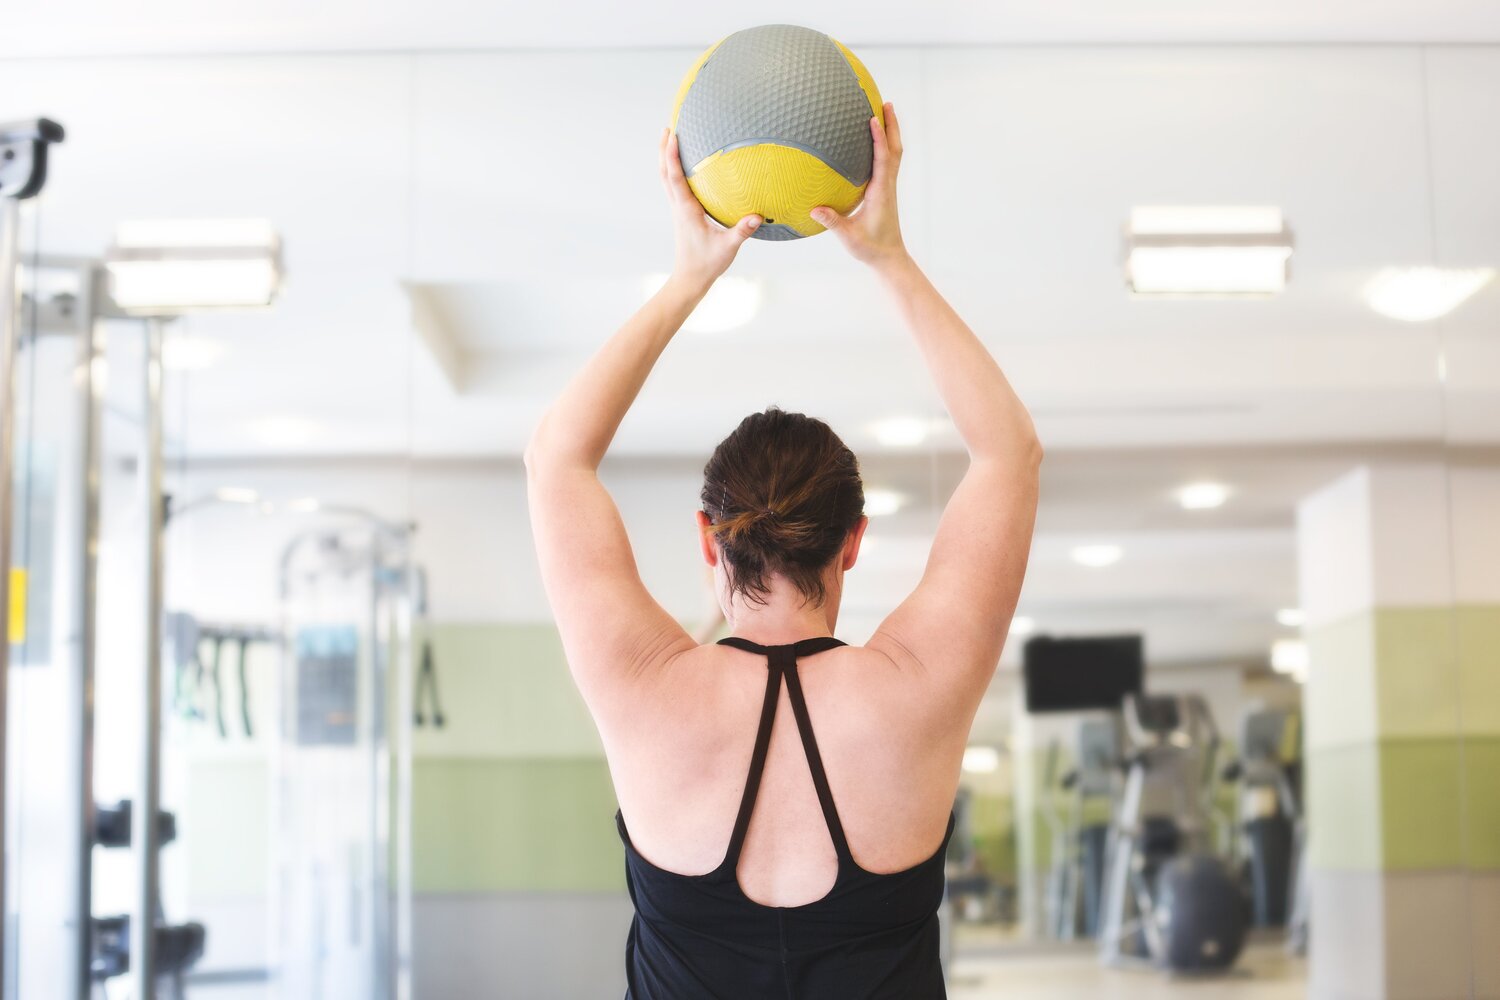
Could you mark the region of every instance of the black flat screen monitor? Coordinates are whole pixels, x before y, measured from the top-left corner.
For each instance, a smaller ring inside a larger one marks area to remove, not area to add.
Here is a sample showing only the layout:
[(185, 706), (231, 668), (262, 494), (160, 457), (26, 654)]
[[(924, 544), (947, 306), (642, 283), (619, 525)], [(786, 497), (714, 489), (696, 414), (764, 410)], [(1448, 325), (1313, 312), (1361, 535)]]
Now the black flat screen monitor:
[(1038, 636), (1029, 640), (1023, 648), (1023, 666), (1027, 711), (1031, 713), (1066, 712), (1102, 709), (1118, 710), (1127, 694), (1139, 694), (1142, 690), (1144, 667), (1143, 643), (1140, 635), (1063, 638)]

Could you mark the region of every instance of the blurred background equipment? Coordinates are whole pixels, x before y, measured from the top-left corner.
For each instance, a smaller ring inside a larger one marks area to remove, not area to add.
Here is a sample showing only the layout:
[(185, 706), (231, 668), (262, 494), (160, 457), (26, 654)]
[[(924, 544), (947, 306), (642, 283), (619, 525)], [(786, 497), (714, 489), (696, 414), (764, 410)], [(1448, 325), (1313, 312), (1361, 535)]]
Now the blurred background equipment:
[(1248, 902), (1225, 862), (1213, 853), (1212, 796), (1216, 781), (1219, 734), (1206, 703), (1199, 696), (1130, 696), (1123, 703), (1127, 770), (1113, 824), (1099, 933), (1102, 957), (1107, 964), (1139, 959), (1173, 972), (1228, 969), (1235, 963), (1246, 939)]

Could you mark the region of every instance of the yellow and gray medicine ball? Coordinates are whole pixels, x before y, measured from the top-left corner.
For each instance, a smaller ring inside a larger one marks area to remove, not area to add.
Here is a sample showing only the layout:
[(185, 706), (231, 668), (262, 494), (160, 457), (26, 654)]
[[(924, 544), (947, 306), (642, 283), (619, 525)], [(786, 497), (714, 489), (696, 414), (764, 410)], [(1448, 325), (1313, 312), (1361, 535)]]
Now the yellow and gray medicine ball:
[(783, 241), (814, 235), (824, 230), (808, 214), (821, 204), (846, 213), (858, 204), (872, 173), (873, 151), (869, 120), (872, 115), (883, 117), (881, 97), (867, 69), (845, 46), (821, 32), (790, 25), (768, 25), (735, 32), (705, 52), (685, 77), (677, 96), (672, 123), (688, 185), (711, 217), (729, 227), (748, 214), (760, 214), (764, 223), (753, 233), (756, 239)]

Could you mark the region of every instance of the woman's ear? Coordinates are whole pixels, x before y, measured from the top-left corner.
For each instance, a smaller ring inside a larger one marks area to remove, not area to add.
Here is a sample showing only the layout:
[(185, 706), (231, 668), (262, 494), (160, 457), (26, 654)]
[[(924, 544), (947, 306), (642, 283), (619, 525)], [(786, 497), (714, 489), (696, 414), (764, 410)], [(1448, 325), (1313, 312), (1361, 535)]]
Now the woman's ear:
[(718, 549), (716, 541), (709, 529), (712, 523), (706, 512), (700, 510), (695, 513), (699, 536), (700, 548), (704, 561), (710, 567), (716, 567), (718, 560)]
[(853, 568), (857, 560), (862, 539), (868, 524), (868, 517), (862, 515), (857, 523), (848, 535), (842, 554), (841, 567), (846, 572)]

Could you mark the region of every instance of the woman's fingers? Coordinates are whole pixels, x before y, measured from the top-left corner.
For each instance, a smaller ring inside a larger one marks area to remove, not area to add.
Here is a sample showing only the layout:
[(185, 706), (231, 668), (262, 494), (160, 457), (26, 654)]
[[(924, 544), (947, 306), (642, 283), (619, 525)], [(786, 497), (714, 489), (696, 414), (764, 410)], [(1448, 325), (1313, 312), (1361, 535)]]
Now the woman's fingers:
[(872, 115), (870, 119), (870, 128), (874, 151), (874, 160), (877, 167), (885, 162), (891, 154), (890, 146), (886, 129), (881, 123), (879, 118)]
[(696, 201), (687, 183), (681, 163), (679, 147), (677, 138), (675, 134), (669, 137), (665, 162), (668, 180), (677, 195), (681, 199)]
[(748, 239), (762, 223), (761, 215), (751, 214), (741, 219), (731, 231), (734, 235), (737, 243), (741, 243)]
[(904, 149), (900, 124), (893, 103), (887, 102), (884, 106), (884, 112), (886, 124), (886, 131), (889, 147), (892, 153), (899, 158)]
[(810, 214), (812, 218), (826, 229), (833, 230), (844, 224), (845, 217), (833, 209), (826, 206), (821, 206), (812, 210)]

